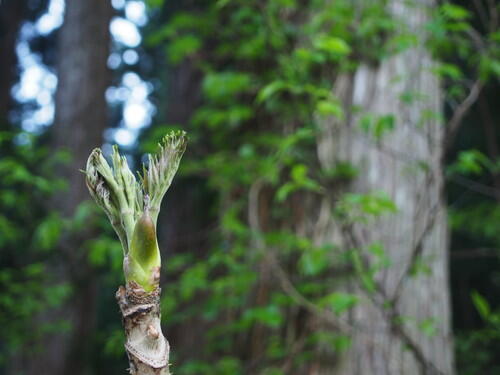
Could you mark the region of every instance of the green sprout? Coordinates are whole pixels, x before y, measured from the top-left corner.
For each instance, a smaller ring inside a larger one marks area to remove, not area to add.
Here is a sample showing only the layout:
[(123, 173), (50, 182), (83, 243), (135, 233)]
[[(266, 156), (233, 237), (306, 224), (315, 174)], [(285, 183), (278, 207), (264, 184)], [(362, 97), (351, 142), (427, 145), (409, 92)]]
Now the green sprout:
[(85, 173), (87, 186), (94, 200), (106, 213), (122, 245), (124, 256), (124, 272), (127, 283), (134, 282), (148, 292), (154, 290), (158, 285), (161, 262), (156, 233), (156, 224), (162, 200), (171, 183), (179, 165), (182, 156), (186, 148), (187, 140), (185, 131), (172, 131), (162, 139), (159, 145), (159, 151), (154, 155), (149, 155), (149, 162), (147, 167), (143, 165), (143, 174), (137, 179), (131, 171), (125, 157), (120, 155), (116, 146), (113, 147), (112, 162), (112, 168), (108, 163), (99, 148), (94, 149), (88, 159)]

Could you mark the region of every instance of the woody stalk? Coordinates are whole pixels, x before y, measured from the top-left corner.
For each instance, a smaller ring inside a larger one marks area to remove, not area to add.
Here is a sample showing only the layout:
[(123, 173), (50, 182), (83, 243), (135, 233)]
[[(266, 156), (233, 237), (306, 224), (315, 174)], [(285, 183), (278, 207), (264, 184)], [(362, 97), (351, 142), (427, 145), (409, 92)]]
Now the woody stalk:
[(137, 179), (131, 171), (125, 157), (120, 155), (115, 145), (112, 156), (112, 166), (110, 166), (98, 148), (93, 150), (89, 157), (86, 168), (86, 184), (94, 200), (106, 213), (122, 245), (124, 258), (123, 267), (125, 286), (120, 286), (116, 294), (123, 320), (126, 338), (125, 347), (129, 359), (130, 373), (134, 375), (169, 375), (169, 345), (161, 330), (161, 319), (159, 301), (161, 291), (159, 285), (161, 260), (156, 233), (156, 225), (162, 199), (168, 189), (177, 170), (182, 156), (185, 150), (187, 141), (185, 132), (172, 132), (163, 138), (159, 145), (159, 151), (154, 155), (149, 155), (149, 162)]

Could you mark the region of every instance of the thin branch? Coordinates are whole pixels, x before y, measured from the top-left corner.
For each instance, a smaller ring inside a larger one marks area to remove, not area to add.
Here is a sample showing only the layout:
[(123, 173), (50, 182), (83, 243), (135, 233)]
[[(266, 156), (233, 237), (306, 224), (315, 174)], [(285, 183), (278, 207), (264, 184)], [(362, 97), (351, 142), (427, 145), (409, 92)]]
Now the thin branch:
[(494, 0), (487, 0), (490, 16), (489, 32), (494, 32), (497, 30), (498, 24), (498, 18), (497, 5), (496, 5)]
[(485, 8), (484, 8), (482, 3), (481, 0), (473, 0), (474, 5), (478, 13), (478, 14), (482, 24), (483, 23), (486, 29), (488, 22), (488, 18), (486, 14)]
[[(445, 373), (440, 370), (429, 360), (425, 356), (420, 347), (412, 338), (406, 330), (405, 330), (403, 325), (398, 323), (399, 318), (402, 316), (399, 312), (396, 307), (391, 305), (390, 309), (391, 315), (389, 319), (392, 331), (397, 334), (414, 355), (421, 368), (423, 374), (428, 375), (445, 375)], [(378, 307), (383, 311), (384, 307)]]
[(447, 133), (444, 139), (443, 152), (443, 156), (451, 145), (459, 129), (463, 119), (478, 98), (481, 91), (483, 87), (483, 83), (478, 79), (473, 83), (468, 95), (457, 108), (454, 112), (451, 118), (446, 127)]
[(259, 179), (251, 186), (249, 191), (248, 220), (253, 233), (254, 245), (265, 254), (265, 259), (273, 268), (283, 291), (298, 305), (304, 308), (313, 315), (330, 324), (341, 331), (348, 332), (353, 330), (352, 326), (337, 317), (332, 313), (318, 306), (309, 300), (298, 291), (288, 277), (287, 273), (281, 266), (274, 253), (271, 249), (266, 248), (265, 242), (262, 235), (258, 211), (258, 201), (261, 190), (263, 186), (263, 181)]
[(352, 332), (353, 328), (350, 324), (339, 318), (329, 311), (318, 306), (302, 295), (295, 287), (284, 270), (279, 263), (272, 251), (268, 251), (267, 255), (283, 290), (296, 304), (301, 306), (313, 315), (328, 323), (343, 332)]
[(480, 258), (496, 258), (500, 256), (500, 249), (494, 248), (478, 248), (474, 249), (470, 249), (451, 251), (450, 253), (452, 260)]
[[(446, 375), (440, 370), (439, 370), (431, 360), (427, 359), (419, 345), (416, 343), (400, 322), (402, 316), (398, 310), (396, 303), (386, 303), (391, 301), (381, 284), (375, 281), (375, 294), (371, 291), (365, 289), (366, 294), (372, 302), (386, 318), (392, 332), (396, 334), (406, 347), (410, 350), (421, 369), (422, 373), (428, 375)], [(354, 250), (358, 251), (362, 248), (361, 243), (354, 233), (352, 225), (344, 225), (342, 228), (342, 232)]]
[(455, 175), (448, 178), (449, 180), (470, 190), (493, 198), (498, 198), (500, 195), (500, 190), (483, 184), (479, 183), (475, 181), (459, 175)]
[(390, 299), (391, 304), (396, 305), (399, 301), (401, 297), (403, 286), (409, 275), (416, 265), (418, 260), (421, 256), (424, 250), (424, 244), (425, 240), (428, 236), (433, 228), (439, 211), (440, 203), (438, 202), (430, 209), (429, 213), (429, 217), (422, 232), (418, 238), (417, 241), (413, 247), (410, 257), (410, 259), (402, 275), (397, 284), (392, 297)]

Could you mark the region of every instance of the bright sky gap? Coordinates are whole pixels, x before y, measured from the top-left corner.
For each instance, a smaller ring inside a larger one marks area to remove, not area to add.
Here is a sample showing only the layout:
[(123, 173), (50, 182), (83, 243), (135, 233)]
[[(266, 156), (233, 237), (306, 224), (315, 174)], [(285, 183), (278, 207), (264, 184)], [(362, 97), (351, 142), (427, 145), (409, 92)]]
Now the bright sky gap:
[[(20, 120), (23, 130), (30, 133), (40, 133), (53, 122), (55, 110), (54, 103), (54, 96), (57, 84), (57, 77), (54, 71), (43, 64), (40, 57), (29, 49), (29, 40), (38, 35), (47, 35), (62, 25), (64, 16), (65, 0), (51, 0), (46, 13), (33, 23), (25, 23), (22, 27), (17, 48), (17, 53), (22, 73), (18, 84), (13, 87), (12, 94), (17, 101), (23, 103), (36, 103), (35, 109), (24, 111)], [(155, 112), (155, 106), (147, 99), (152, 90), (152, 85), (139, 77), (136, 73), (129, 71), (124, 73), (119, 85), (109, 87), (106, 92), (106, 99), (110, 105), (123, 105), (122, 120), (117, 128), (112, 128), (106, 133), (106, 137), (109, 142), (115, 142), (123, 146), (130, 146), (134, 144), (141, 129), (149, 125)], [(145, 4), (141, 1), (112, 0), (112, 5), (117, 10), (123, 10), (125, 17), (114, 16), (109, 26), (113, 41), (112, 52), (108, 59), (108, 68), (115, 69), (121, 67), (132, 66), (138, 63), (139, 55), (134, 49), (141, 43), (142, 37), (139, 28), (145, 25), (148, 21)]]

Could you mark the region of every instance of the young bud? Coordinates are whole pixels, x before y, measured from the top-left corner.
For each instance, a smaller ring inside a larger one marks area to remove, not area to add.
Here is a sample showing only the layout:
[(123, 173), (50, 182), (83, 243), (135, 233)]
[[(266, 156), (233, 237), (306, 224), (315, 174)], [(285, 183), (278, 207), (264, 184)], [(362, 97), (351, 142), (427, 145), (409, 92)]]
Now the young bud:
[(87, 185), (92, 196), (98, 205), (102, 207), (108, 216), (121, 242), (125, 257), (124, 262), (124, 268), (126, 280), (135, 282), (147, 291), (151, 291), (158, 285), (160, 265), (160, 255), (156, 238), (156, 223), (162, 199), (169, 187), (178, 168), (180, 160), (186, 148), (187, 137), (184, 131), (175, 131), (166, 135), (159, 144), (159, 151), (154, 155), (149, 157), (149, 164), (147, 168), (143, 165), (143, 174), (139, 176), (139, 182), (129, 168), (126, 157), (120, 155), (117, 146), (113, 147), (113, 152), (111, 156), (112, 168), (107, 162), (100, 149), (94, 149), (89, 157), (85, 173)]
[(124, 271), (127, 282), (133, 281), (140, 285), (147, 293), (151, 291), (159, 284), (159, 273), (161, 261), (156, 235), (155, 225), (147, 208), (139, 219), (136, 224), (133, 232), (130, 250), (124, 261)]

